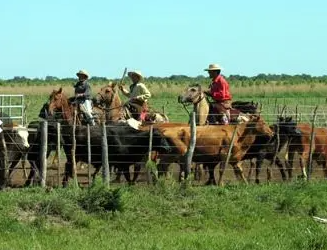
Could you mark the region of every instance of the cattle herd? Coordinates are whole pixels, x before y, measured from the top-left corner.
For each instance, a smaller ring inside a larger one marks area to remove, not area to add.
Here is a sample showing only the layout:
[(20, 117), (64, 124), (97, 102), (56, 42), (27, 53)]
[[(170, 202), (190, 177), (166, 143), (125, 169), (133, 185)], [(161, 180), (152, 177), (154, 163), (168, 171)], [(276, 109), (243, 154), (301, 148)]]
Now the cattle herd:
[[(308, 173), (307, 165), (313, 161), (323, 166), (325, 177), (327, 177), (326, 165), (327, 161), (327, 128), (317, 128), (313, 130), (310, 124), (298, 124), (290, 117), (280, 116), (277, 122), (272, 125), (267, 124), (260, 115), (252, 115), (249, 120), (241, 124), (227, 125), (205, 125), (196, 127), (196, 142), (192, 161), (197, 164), (202, 164), (208, 171), (209, 176), (206, 184), (216, 184), (214, 171), (216, 166), (219, 166), (219, 177), (217, 183), (222, 186), (224, 170), (228, 165), (232, 166), (236, 178), (243, 182), (247, 182), (242, 165), (245, 160), (249, 160), (256, 171), (255, 181), (259, 184), (259, 176), (263, 161), (268, 161), (268, 166), (277, 165), (283, 180), (291, 179), (295, 153), (298, 153), (303, 177), (306, 178)], [(159, 174), (166, 174), (170, 165), (177, 162), (180, 166), (180, 180), (188, 174), (186, 162), (186, 157), (192, 136), (189, 124), (168, 122), (142, 125), (138, 128), (134, 128), (122, 122), (107, 123), (106, 130), (109, 164), (117, 169), (117, 179), (123, 174), (127, 182), (132, 184), (136, 182), (140, 171), (140, 162), (145, 162), (150, 155), (151, 161), (156, 161)], [(46, 106), (40, 111), (40, 116), (48, 120), (47, 149), (47, 157), (57, 148), (58, 138), (57, 124), (61, 123), (59, 136), (61, 145), (66, 157), (64, 176), (62, 184), (66, 185), (69, 179), (73, 177), (72, 136), (75, 132), (76, 144), (75, 155), (76, 162), (86, 162), (90, 159), (94, 169), (93, 178), (97, 175), (102, 166), (102, 126), (90, 126), (90, 136), (88, 140), (87, 125), (80, 125), (75, 128), (72, 124), (66, 123), (53, 117), (44, 116)], [(10, 184), (11, 173), (23, 157), (31, 164), (30, 173), (24, 185), (31, 185), (33, 181), (38, 184), (41, 161), (41, 137), (40, 121), (29, 123), (28, 129), (17, 126), (6, 128), (1, 132), (0, 159), (0, 184), (2, 189)], [(285, 160), (279, 157), (279, 152), (286, 148), (289, 157)], [(130, 173), (130, 165), (134, 165), (134, 174), (132, 179)], [(88, 157), (88, 141), (90, 142), (91, 155)], [(150, 143), (152, 154), (148, 153)], [(268, 167), (268, 174), (272, 169)], [(271, 178), (270, 173), (266, 177)]]

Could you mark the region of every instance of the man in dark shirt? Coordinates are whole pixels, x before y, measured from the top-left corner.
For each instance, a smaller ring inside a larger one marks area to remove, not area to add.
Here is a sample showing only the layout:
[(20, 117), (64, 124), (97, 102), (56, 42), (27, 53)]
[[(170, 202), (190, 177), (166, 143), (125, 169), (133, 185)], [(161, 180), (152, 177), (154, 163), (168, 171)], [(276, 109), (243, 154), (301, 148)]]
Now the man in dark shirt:
[(84, 70), (81, 70), (75, 74), (77, 75), (79, 80), (78, 81), (74, 86), (75, 92), (75, 97), (77, 102), (81, 105), (81, 109), (84, 111), (90, 125), (94, 125), (95, 124), (92, 113), (91, 89), (89, 84), (87, 80), (88, 80), (89, 76), (87, 72)]

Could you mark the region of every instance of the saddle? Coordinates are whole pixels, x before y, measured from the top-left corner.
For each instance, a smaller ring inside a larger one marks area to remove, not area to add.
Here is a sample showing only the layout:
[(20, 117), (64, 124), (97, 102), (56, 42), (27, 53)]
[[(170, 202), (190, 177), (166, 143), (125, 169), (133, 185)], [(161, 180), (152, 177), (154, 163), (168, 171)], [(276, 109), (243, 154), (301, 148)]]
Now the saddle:
[[(249, 115), (247, 114), (256, 114), (257, 112), (258, 104), (253, 102), (243, 101), (236, 101), (232, 103), (232, 107), (233, 108), (229, 109), (230, 115), (230, 124), (238, 124), (243, 121), (247, 121), (248, 120), (247, 116)], [(209, 124), (223, 124), (222, 118), (224, 114), (218, 114), (213, 105), (215, 103), (211, 102), (210, 101), (209, 108), (209, 114), (207, 119)]]

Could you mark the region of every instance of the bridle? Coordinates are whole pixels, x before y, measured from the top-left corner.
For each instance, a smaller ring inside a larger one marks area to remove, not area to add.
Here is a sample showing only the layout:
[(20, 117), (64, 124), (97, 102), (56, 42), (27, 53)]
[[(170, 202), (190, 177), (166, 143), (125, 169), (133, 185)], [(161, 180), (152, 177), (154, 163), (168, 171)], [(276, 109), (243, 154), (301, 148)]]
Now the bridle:
[(182, 105), (183, 103), (183, 108), (185, 109), (188, 114), (189, 116), (190, 114), (190, 113), (188, 109), (187, 110), (187, 106), (194, 105), (195, 108), (206, 96), (204, 95), (206, 94), (202, 94), (204, 93), (200, 91), (195, 95), (196, 96), (192, 99), (197, 101), (187, 102), (183, 102)]
[[(100, 96), (100, 101), (102, 101), (102, 103), (109, 104), (109, 106), (113, 103), (114, 98), (116, 94), (116, 92), (113, 92), (109, 101), (108, 102), (106, 97), (105, 99), (105, 96), (100, 92), (98, 92), (97, 95)], [(103, 106), (100, 108), (108, 112), (109, 111), (115, 110), (116, 109), (120, 109), (124, 107), (126, 105), (122, 104), (124, 105), (114, 106), (116, 107), (111, 107), (111, 108)]]

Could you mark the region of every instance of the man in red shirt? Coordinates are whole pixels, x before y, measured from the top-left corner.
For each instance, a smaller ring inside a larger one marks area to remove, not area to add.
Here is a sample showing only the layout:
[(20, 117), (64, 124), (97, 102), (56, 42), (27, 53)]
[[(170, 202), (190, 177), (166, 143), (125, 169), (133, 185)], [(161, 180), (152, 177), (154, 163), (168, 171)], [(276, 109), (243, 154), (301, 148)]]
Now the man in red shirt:
[(229, 88), (229, 84), (227, 81), (220, 73), (222, 69), (219, 65), (215, 64), (210, 64), (209, 67), (204, 70), (209, 72), (209, 77), (213, 80), (209, 87), (209, 91), (204, 91), (207, 95), (211, 96), (215, 102), (211, 105), (213, 105), (213, 112), (218, 115), (218, 123), (223, 124), (229, 124), (230, 116), (230, 111), (231, 107), (232, 99)]

